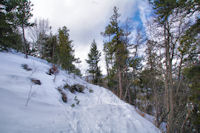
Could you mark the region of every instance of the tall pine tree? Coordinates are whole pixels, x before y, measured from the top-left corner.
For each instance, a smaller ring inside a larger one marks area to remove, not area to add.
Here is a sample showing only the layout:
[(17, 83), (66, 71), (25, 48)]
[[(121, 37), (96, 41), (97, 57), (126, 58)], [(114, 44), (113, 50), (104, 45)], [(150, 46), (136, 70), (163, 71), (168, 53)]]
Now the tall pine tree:
[(56, 56), (57, 64), (58, 64), (64, 69), (70, 72), (74, 73), (78, 75), (81, 75), (80, 70), (74, 66), (76, 65), (72, 64), (79, 59), (77, 59), (74, 56), (74, 51), (72, 43), (72, 40), (70, 40), (69, 35), (69, 31), (65, 25), (64, 27), (61, 28), (63, 29), (59, 29), (58, 41), (58, 45), (56, 49)]
[(16, 7), (17, 13), (16, 11), (17, 20), (16, 22), (18, 26), (20, 26), (22, 30), (22, 34), (24, 43), (24, 52), (26, 56), (24, 57), (28, 58), (28, 56), (27, 56), (29, 52), (29, 45), (26, 40), (25, 35), (25, 28), (28, 27), (33, 26), (34, 24), (29, 22), (30, 18), (33, 16), (31, 12), (32, 10), (32, 8), (31, 8), (33, 5), (30, 0), (17, 0), (15, 1), (17, 5)]
[(17, 26), (15, 20), (16, 16), (16, 12), (18, 12), (14, 9), (16, 9), (17, 5), (15, 1), (7, 0), (1, 0), (0, 3), (0, 37), (0, 48), (3, 50), (8, 50), (8, 48), (13, 48), (19, 50), (21, 50), (21, 42), (22, 44), (21, 35), (19, 33), (18, 29), (17, 31)]
[(90, 53), (88, 55), (88, 60), (85, 61), (89, 64), (89, 69), (87, 70), (92, 76), (92, 81), (95, 85), (96, 84), (100, 83), (101, 79), (101, 75), (102, 77), (100, 67), (99, 68), (98, 64), (100, 60), (101, 53), (98, 51), (97, 46), (95, 41), (94, 39), (91, 45)]
[[(116, 7), (114, 7), (113, 12), (114, 12), (110, 19), (110, 23), (109, 24), (106, 28), (103, 34), (105, 37), (109, 37), (109, 41), (104, 44), (104, 50), (107, 58), (106, 59), (106, 63), (109, 68), (107, 68), (108, 72), (108, 82), (112, 81), (114, 77), (117, 78), (118, 88), (119, 93), (118, 94), (120, 98), (122, 98), (123, 92), (123, 88), (122, 79), (123, 73), (127, 66), (127, 64), (128, 52), (127, 47), (124, 41), (124, 36), (123, 29), (120, 27), (119, 22), (120, 24), (119, 19), (120, 15), (118, 12), (118, 8)], [(109, 86), (112, 87), (114, 86)]]

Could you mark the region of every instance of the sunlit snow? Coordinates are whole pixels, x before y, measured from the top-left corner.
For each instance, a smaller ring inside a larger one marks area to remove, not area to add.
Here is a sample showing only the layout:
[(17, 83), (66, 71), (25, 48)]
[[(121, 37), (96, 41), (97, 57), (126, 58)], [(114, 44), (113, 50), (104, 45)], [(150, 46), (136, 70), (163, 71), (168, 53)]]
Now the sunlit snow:
[[(55, 82), (53, 82), (54, 76), (46, 74), (51, 66), (52, 65), (43, 60), (32, 57), (25, 59), (23, 54), (17, 53), (4, 53), (0, 52), (0, 63), (1, 61), (0, 70), (0, 132), (3, 133), (160, 133), (160, 131), (150, 122), (146, 120), (136, 112), (134, 107), (122, 101), (111, 92), (104, 88), (90, 84), (78, 77), (72, 74), (68, 74), (64, 71), (60, 70), (56, 78)], [(62, 100), (61, 95), (56, 88), (63, 87), (66, 83), (70, 85), (79, 84), (85, 86), (84, 93), (76, 93), (74, 94), (67, 90), (63, 90), (67, 96), (68, 102), (64, 103)], [(36, 85), (31, 82), (31, 78), (39, 79), (41, 81), (41, 85)], [(27, 71), (22, 68), (21, 64), (27, 64), (33, 70)], [(78, 105), (75, 99), (80, 101)], [(93, 93), (88, 91), (93, 89)], [(28, 105), (27, 102), (27, 98), (29, 97)], [(75, 107), (71, 107), (74, 103)]]

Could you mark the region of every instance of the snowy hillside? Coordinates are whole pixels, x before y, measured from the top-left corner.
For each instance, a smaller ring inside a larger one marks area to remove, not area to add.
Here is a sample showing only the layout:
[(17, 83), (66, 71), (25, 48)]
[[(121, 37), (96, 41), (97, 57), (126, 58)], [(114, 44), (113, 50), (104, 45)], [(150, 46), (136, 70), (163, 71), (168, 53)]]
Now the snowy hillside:
[[(60, 70), (54, 83), (53, 81), (55, 75), (48, 75), (47, 73), (51, 65), (45, 61), (30, 56), (29, 59), (25, 59), (23, 54), (1, 53), (0, 54), (0, 63), (1, 61), (0, 70), (0, 132), (3, 133), (158, 133), (160, 132), (153, 124), (146, 120), (135, 111), (134, 107), (127, 104), (120, 100), (108, 90), (88, 83), (79, 78)], [(76, 84), (84, 86), (84, 90), (83, 93), (76, 92), (72, 93), (67, 89), (62, 87), (67, 84), (70, 86)], [(63, 102), (62, 97), (57, 88), (61, 88), (63, 93), (67, 94), (67, 103)], [(41, 81), (41, 85), (32, 83), (33, 79)], [(27, 64), (30, 70), (26, 70), (21, 66)]]

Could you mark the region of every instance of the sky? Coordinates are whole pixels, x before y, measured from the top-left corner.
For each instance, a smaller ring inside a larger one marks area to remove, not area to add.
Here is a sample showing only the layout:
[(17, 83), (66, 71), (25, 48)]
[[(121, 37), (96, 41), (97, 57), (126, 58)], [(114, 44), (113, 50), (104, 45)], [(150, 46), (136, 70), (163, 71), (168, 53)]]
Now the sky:
[[(128, 17), (131, 21), (131, 26), (136, 27), (139, 25), (145, 28), (145, 24), (151, 12), (151, 10), (148, 4), (147, 0), (47, 0), (49, 1), (43, 0), (30, 0), (34, 4), (33, 9), (33, 16), (32, 20), (36, 19), (48, 19), (50, 25), (51, 25), (53, 33), (56, 33), (60, 27), (66, 26), (70, 30), (69, 34), (72, 41), (73, 39), (73, 44), (75, 51), (75, 57), (79, 57), (81, 59), (82, 63), (78, 66), (81, 70), (84, 75), (88, 66), (85, 60), (89, 52), (91, 43), (95, 39), (98, 48), (102, 53), (100, 65), (102, 70), (103, 74), (106, 74), (104, 56), (103, 50), (103, 42), (104, 38), (99, 34), (104, 31), (106, 26), (109, 24), (110, 18), (113, 13), (113, 7), (116, 6), (119, 8), (119, 12), (121, 15), (120, 22), (124, 23)], [(133, 28), (132, 35), (134, 39), (135, 29)]]

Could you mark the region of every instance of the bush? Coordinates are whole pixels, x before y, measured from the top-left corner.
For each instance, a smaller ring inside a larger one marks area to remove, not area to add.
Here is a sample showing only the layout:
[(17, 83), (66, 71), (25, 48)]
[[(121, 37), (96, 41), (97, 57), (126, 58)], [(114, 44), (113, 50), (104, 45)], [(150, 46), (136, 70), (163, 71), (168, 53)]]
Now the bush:
[(41, 81), (37, 79), (31, 78), (31, 82), (38, 85), (41, 85)]
[(91, 89), (89, 89), (89, 92), (91, 93), (95, 92)]
[(75, 107), (75, 104), (72, 104), (71, 107)]
[(73, 93), (77, 92), (81, 93), (85, 93), (84, 92), (85, 87), (84, 86), (79, 84), (74, 84), (76, 85), (71, 85), (73, 86), (69, 87), (70, 92)]
[(65, 102), (67, 102), (67, 97), (65, 93), (63, 92), (61, 92), (63, 102), (67, 103)]
[(71, 86), (66, 83), (63, 88), (66, 89), (70, 89)]
[(67, 96), (60, 87), (58, 88), (57, 89), (61, 95), (62, 97), (63, 102), (65, 102), (66, 104), (67, 100)]
[(54, 74), (55, 75), (59, 73), (59, 70), (58, 69), (54, 64), (49, 70), (47, 73), (49, 75), (50, 75)]
[(28, 71), (29, 71), (33, 70), (26, 64), (22, 64), (22, 66), (21, 64), (22, 68)]
[(80, 102), (77, 98), (77, 96), (75, 96), (74, 101), (75, 99), (77, 106)]

